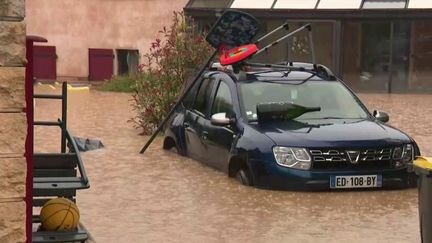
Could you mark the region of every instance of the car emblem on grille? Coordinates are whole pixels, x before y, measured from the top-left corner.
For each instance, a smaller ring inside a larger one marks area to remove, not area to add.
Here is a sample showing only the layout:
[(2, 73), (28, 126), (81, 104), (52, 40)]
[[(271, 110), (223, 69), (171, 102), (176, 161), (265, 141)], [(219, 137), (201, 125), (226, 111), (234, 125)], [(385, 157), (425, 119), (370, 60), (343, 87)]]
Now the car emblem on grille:
[(357, 164), (359, 161), (360, 155), (360, 151), (346, 151), (347, 154), (350, 162), (352, 164)]

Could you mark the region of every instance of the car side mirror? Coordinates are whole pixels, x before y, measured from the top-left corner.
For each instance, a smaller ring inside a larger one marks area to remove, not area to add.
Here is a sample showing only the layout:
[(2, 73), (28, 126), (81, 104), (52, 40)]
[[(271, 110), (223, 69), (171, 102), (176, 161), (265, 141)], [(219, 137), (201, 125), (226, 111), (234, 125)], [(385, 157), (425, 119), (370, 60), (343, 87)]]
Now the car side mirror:
[(211, 123), (212, 125), (221, 126), (226, 126), (230, 124), (231, 124), (233, 119), (228, 118), (226, 113), (217, 113), (211, 116)]
[(389, 116), (386, 112), (380, 111), (375, 110), (373, 113), (373, 116), (378, 120), (384, 123), (388, 122), (389, 120)]

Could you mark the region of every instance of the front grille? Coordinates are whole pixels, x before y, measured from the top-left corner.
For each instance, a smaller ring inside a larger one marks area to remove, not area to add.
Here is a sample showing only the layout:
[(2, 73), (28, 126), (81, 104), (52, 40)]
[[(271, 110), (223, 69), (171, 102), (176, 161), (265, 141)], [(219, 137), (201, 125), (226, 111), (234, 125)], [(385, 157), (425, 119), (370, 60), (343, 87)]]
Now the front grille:
[(392, 150), (391, 148), (376, 148), (374, 149), (313, 149), (309, 150), (312, 157), (313, 164), (312, 167), (314, 169), (333, 170), (344, 169), (386, 169), (392, 167), (392, 162), (391, 158)]

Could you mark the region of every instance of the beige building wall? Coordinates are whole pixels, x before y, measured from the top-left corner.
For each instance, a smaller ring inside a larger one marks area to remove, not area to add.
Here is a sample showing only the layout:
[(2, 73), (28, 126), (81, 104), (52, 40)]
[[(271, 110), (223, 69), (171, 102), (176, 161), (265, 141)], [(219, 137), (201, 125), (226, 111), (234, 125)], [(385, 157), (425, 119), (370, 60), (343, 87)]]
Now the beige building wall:
[(39, 35), (49, 39), (45, 45), (57, 46), (57, 74), (58, 78), (67, 77), (78, 77), (85, 80), (88, 76), (88, 48), (126, 49), (138, 49), (141, 55), (148, 51), (151, 43), (155, 38), (158, 32), (162, 27), (170, 24), (173, 11), (181, 11), (186, 4), (188, 0), (28, 0), (26, 9), (27, 17), (27, 33), (33, 35)]
[(25, 55), (25, 41), (26, 25), (24, 19), (24, 0), (0, 0), (0, 242), (25, 242), (25, 227), (26, 211), (25, 200), (26, 161), (24, 156), (27, 127), (26, 117), (23, 111), (25, 102), (24, 91), (25, 70), (24, 66), (26, 62)]

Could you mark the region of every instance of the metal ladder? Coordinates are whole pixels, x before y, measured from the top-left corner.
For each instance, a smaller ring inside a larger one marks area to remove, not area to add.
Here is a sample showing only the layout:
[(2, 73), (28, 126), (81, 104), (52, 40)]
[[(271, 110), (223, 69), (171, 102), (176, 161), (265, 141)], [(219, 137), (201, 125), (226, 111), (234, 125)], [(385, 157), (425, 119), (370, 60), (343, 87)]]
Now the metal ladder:
[[(90, 186), (86, 171), (76, 143), (67, 127), (67, 82), (62, 83), (62, 95), (40, 94), (34, 94), (34, 99), (49, 99), (62, 101), (62, 118), (55, 121), (34, 121), (34, 126), (57, 126), (61, 128), (61, 153), (34, 153), (33, 158), (34, 163), (33, 194), (33, 207), (42, 207), (48, 200), (59, 197), (64, 197), (76, 202), (76, 190), (88, 189)], [(62, 242), (85, 242), (89, 237), (85, 229), (79, 227), (76, 231), (67, 232), (49, 231), (37, 231), (32, 233), (32, 242), (39, 243)], [(33, 224), (41, 224), (40, 215), (33, 215)], [(69, 146), (69, 152), (65, 151)]]

